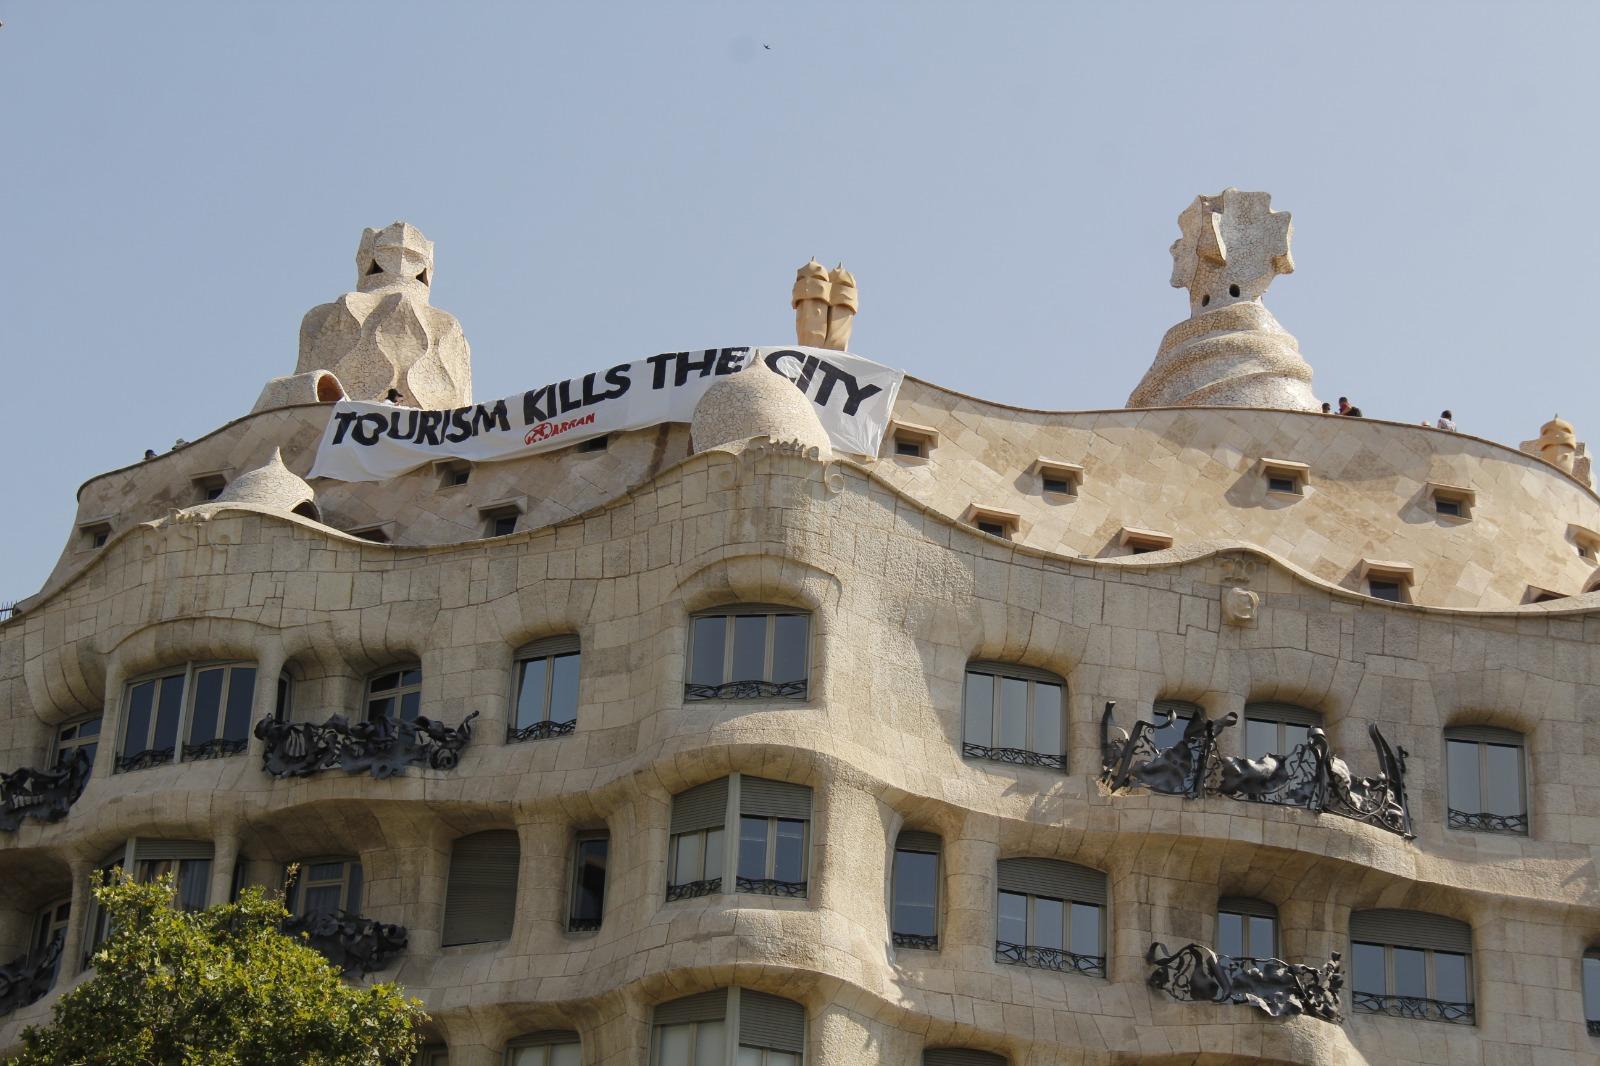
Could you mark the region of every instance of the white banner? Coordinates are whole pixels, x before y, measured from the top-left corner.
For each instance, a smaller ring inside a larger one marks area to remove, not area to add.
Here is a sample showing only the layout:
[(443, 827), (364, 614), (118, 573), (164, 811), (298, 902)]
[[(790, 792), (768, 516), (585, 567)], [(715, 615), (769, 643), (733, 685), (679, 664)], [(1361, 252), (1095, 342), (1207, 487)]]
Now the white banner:
[(876, 456), (904, 373), (848, 353), (822, 349), (737, 347), (660, 354), (494, 401), (451, 410), (428, 411), (378, 403), (342, 401), (335, 404), (309, 476), (349, 481), (383, 481), (435, 460), (461, 458), (477, 462), (508, 459), (566, 447), (591, 438), (668, 422), (689, 422), (700, 398), (713, 382), (754, 362), (788, 379), (810, 399), (836, 450)]

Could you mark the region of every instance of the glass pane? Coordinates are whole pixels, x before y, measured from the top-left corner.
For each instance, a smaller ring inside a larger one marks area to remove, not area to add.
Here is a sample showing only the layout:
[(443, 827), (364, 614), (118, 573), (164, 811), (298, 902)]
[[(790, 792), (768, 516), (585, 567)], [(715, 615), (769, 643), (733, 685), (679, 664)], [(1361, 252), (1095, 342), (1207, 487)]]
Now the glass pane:
[(603, 912), (608, 840), (582, 840), (578, 846), (578, 865), (573, 915), (580, 919), (599, 920)]
[(690, 1057), (691, 1040), (694, 1026), (690, 1025), (661, 1026), (657, 1031), (657, 1037), (660, 1066), (691, 1066)]
[(580, 1044), (562, 1044), (554, 1046), (549, 1049), (549, 1066), (581, 1066), (582, 1059)]
[(548, 659), (540, 658), (521, 662), (516, 719), (516, 728), (520, 729), (532, 724), (545, 720), (547, 672)]
[(1278, 723), (1253, 718), (1246, 721), (1245, 750), (1246, 756), (1251, 759), (1258, 759), (1267, 754), (1287, 754), (1278, 751)]
[(693, 684), (720, 685), (723, 681), (723, 657), (726, 627), (726, 618), (718, 617), (695, 618), (692, 633), (692, 657), (689, 682)]
[(1585, 1009), (1585, 1018), (1589, 1021), (1600, 1021), (1600, 957), (1586, 956), (1583, 960), (1582, 974)]
[(739, 876), (755, 879), (767, 878), (767, 850), (768, 818), (741, 817), (737, 872)]
[(800, 1066), (800, 1057), (792, 1053), (776, 1051), (768, 1051), (764, 1066)]
[(705, 850), (704, 871), (703, 876), (708, 879), (720, 878), (723, 874), (724, 861), (723, 854), (723, 828), (706, 831), (704, 845)]
[(1355, 991), (1384, 994), (1386, 989), (1384, 949), (1379, 945), (1356, 943), (1353, 946), (1352, 986)]
[(695, 1053), (693, 1066), (723, 1066), (726, 1049), (726, 1024), (721, 1021), (698, 1023), (695, 1044)]
[(1271, 918), (1253, 916), (1248, 919), (1249, 934), (1246, 954), (1254, 957), (1265, 958), (1276, 957), (1275, 920)]
[(363, 880), (363, 871), (360, 862), (354, 862), (349, 865), (349, 880), (348, 899), (346, 903), (346, 909), (352, 913), (359, 914), (362, 902)]
[(546, 1048), (542, 1047), (517, 1048), (512, 1051), (510, 1059), (512, 1066), (546, 1066)]
[(420, 665), (403, 671), (399, 675), (399, 682), (401, 686), (415, 686), (420, 685), (422, 678), (422, 673)]
[(805, 880), (804, 848), (805, 822), (797, 820), (783, 819), (777, 822), (774, 863), (774, 878), (781, 881), (798, 882)]
[(1227, 912), (1219, 912), (1218, 920), (1217, 952), (1231, 957), (1238, 958), (1246, 954), (1244, 947), (1243, 936), (1244, 923), (1241, 915)]
[(766, 644), (768, 617), (764, 615), (754, 616), (739, 616), (734, 619), (734, 641), (730, 681), (765, 680)]
[(400, 717), (404, 720), (416, 720), (420, 710), (420, 692), (413, 691), (400, 696)]
[(98, 736), (101, 726), (101, 718), (96, 718), (78, 724), (77, 729), (77, 735), (79, 739), (90, 736)]
[(785, 615), (775, 618), (775, 633), (773, 651), (772, 681), (778, 683), (806, 680), (809, 620), (806, 615)]
[(1013, 678), (1001, 678), (1001, 695), (1000, 718), (995, 746), (1011, 748), (1025, 749), (1027, 745), (1027, 698), (1028, 682)]
[(1306, 743), (1309, 738), (1309, 727), (1291, 724), (1284, 724), (1283, 729), (1284, 738), (1283, 745), (1283, 753), (1286, 755), (1290, 753), (1297, 747)]
[(133, 686), (129, 691), (126, 733), (122, 750), (125, 757), (146, 750), (153, 704), (156, 682), (150, 681)]
[(1165, 750), (1174, 746), (1181, 740), (1190, 719), (1186, 715), (1174, 717), (1173, 721), (1168, 725), (1153, 731), (1151, 736), (1157, 750)]
[(742, 1046), (738, 1050), (736, 1062), (737, 1066), (763, 1066), (763, 1055), (761, 1050)]
[(304, 908), (306, 912), (336, 912), (341, 909), (341, 887), (337, 885), (322, 885), (320, 886), (308, 886), (304, 893)]
[(1026, 922), (1027, 908), (1027, 896), (1008, 892), (1000, 892), (998, 900), (998, 940), (1015, 944), (1027, 944)]
[(233, 667), (228, 685), (227, 706), (222, 735), (226, 739), (232, 741), (245, 741), (249, 735), (253, 705), (256, 671), (255, 667)]
[(162, 679), (157, 699), (154, 735), (151, 747), (157, 751), (176, 747), (181, 714), (183, 683), (182, 676)]
[(896, 851), (894, 869), (893, 932), (932, 937), (937, 932), (936, 915), (938, 856), (919, 852)]
[(370, 681), (369, 692), (377, 693), (394, 689), (399, 684), (399, 674), (392, 672), (376, 676)]
[(224, 675), (225, 671), (221, 667), (199, 671), (195, 677), (195, 696), (192, 715), (189, 743), (200, 744), (217, 736), (217, 727)]
[(575, 720), (578, 703), (578, 687), (580, 654), (557, 656), (553, 662), (552, 687), (550, 701), (550, 718), (554, 721), (565, 722)]
[(700, 875), (702, 856), (702, 833), (680, 833), (675, 839), (675, 847), (673, 884), (684, 884), (701, 879)]
[(369, 700), (367, 707), (367, 716), (369, 721), (375, 721), (381, 718), (393, 716), (394, 701), (393, 697), (381, 697)]
[(290, 712), (291, 698), (291, 681), (286, 677), (280, 676), (278, 681), (275, 702), (275, 717), (280, 721), (287, 721)]
[(1031, 945), (1053, 948), (1061, 948), (1067, 946), (1064, 938), (1065, 912), (1066, 905), (1062, 901), (1036, 897), (1034, 901), (1034, 931), (1029, 941)]
[(1447, 1002), (1462, 1003), (1469, 1002), (1472, 998), (1468, 992), (1467, 971), (1467, 959), (1464, 955), (1440, 952), (1434, 952), (1434, 962), (1435, 990), (1432, 998)]
[(993, 692), (994, 678), (990, 675), (975, 673), (966, 673), (964, 717), (964, 741), (986, 747), (993, 746)]
[(1103, 946), (1101, 928), (1102, 909), (1097, 906), (1073, 902), (1071, 906), (1071, 920), (1069, 950), (1077, 954), (1097, 956), (1103, 954)]
[(331, 862), (329, 863), (316, 863), (310, 864), (306, 872), (306, 877), (309, 882), (342, 881), (344, 869), (344, 862)]
[(1427, 998), (1426, 973), (1426, 955), (1423, 951), (1409, 948), (1391, 947), (1395, 983), (1393, 995)]
[(207, 906), (212, 860), (184, 860), (179, 864), (178, 879), (178, 900), (181, 907), (186, 910), (199, 910)]
[(1048, 683), (1035, 683), (1034, 692), (1033, 750), (1044, 754), (1061, 754), (1064, 750), (1062, 742), (1063, 711), (1061, 686)]
[(1479, 813), (1484, 811), (1480, 787), (1480, 773), (1479, 744), (1472, 742), (1449, 740), (1447, 744), (1448, 804), (1451, 809), (1467, 813)]
[(1503, 815), (1520, 815), (1526, 813), (1522, 783), (1522, 748), (1506, 745), (1491, 744), (1483, 746), (1486, 759), (1486, 811)]

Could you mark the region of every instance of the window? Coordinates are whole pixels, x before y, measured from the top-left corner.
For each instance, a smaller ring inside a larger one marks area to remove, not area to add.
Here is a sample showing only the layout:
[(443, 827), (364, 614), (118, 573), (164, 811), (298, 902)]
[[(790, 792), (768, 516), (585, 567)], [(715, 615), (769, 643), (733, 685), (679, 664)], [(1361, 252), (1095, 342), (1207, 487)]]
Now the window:
[(723, 778), (693, 787), (673, 797), (670, 827), (668, 885), (666, 897), (668, 901), (690, 898), (720, 892), (724, 873), (723, 839), (728, 807), (729, 779)]
[(1300, 496), (1305, 494), (1305, 490), (1309, 482), (1310, 467), (1304, 463), (1280, 459), (1262, 458), (1259, 462), (1262, 477), (1264, 478), (1267, 492), (1276, 494)]
[(1033, 463), (1033, 472), (1039, 477), (1041, 492), (1047, 495), (1064, 496), (1076, 496), (1083, 478), (1083, 469), (1081, 465), (1040, 457)]
[(510, 830), (489, 830), (460, 837), (453, 843), (441, 939), (442, 947), (505, 940), (511, 936), (515, 915), (520, 848), (517, 832)]
[(85, 550), (98, 549), (106, 544), (112, 532), (112, 527), (109, 521), (105, 520), (83, 524), (79, 528), (79, 541), (80, 549)]
[(1155, 722), (1159, 723), (1168, 712), (1172, 715), (1171, 722), (1154, 730), (1150, 735), (1157, 752), (1172, 748), (1181, 741), (1190, 722), (1198, 717), (1204, 717), (1204, 712), (1197, 705), (1187, 701), (1164, 699), (1159, 699), (1154, 702)]
[(521, 501), (507, 500), (484, 506), (478, 511), (483, 524), (484, 536), (490, 538), (504, 536), (515, 532), (518, 521), (525, 508)]
[(963, 723), (963, 753), (966, 757), (1065, 770), (1066, 763), (1064, 751), (1065, 683), (1060, 677), (1040, 670), (1010, 664), (975, 662), (968, 664), (965, 679)]
[(739, 841), (736, 876), (736, 891), (803, 898), (807, 890), (807, 878), (811, 789), (805, 786), (739, 774), (736, 779), (740, 817)]
[(1600, 950), (1592, 949), (1586, 951), (1581, 963), (1582, 971), (1582, 986), (1587, 1032), (1592, 1036), (1600, 1036)]
[(892, 450), (891, 454), (898, 459), (927, 460), (938, 445), (939, 435), (938, 431), (931, 427), (915, 425), (910, 423), (894, 422), (891, 426), (888, 436)]
[(922, 1060), (923, 1066), (1008, 1066), (1008, 1060), (1004, 1057), (990, 1052), (961, 1048), (925, 1049)]
[(809, 613), (791, 608), (753, 606), (722, 609), (697, 615), (691, 620), (688, 679), (685, 688), (685, 699), (806, 698), (808, 688), (809, 652)]
[(195, 503), (203, 503), (216, 500), (223, 492), (227, 484), (227, 478), (223, 472), (213, 472), (192, 477), (191, 484), (193, 492), (193, 499)]
[(1525, 591), (1523, 603), (1542, 603), (1551, 602), (1568, 598), (1568, 594), (1561, 593), (1531, 585)]
[(127, 686), (124, 702), (122, 743), (114, 767), (116, 773), (167, 764), (174, 759), (182, 712), (185, 672), (178, 672), (161, 677), (132, 683)]
[(468, 460), (457, 460), (435, 462), (435, 470), (439, 477), (439, 489), (447, 489), (462, 486), (469, 483), (472, 469), (472, 465)]
[(62, 725), (58, 728), (54, 742), (53, 765), (60, 768), (78, 750), (84, 750), (92, 767), (97, 750), (102, 719), (99, 716)]
[(1591, 562), (1600, 561), (1600, 533), (1574, 524), (1568, 524), (1568, 534), (1579, 557)]
[(1103, 916), (1106, 900), (1106, 882), (1104, 873), (1068, 862), (1038, 858), (1001, 859), (997, 865), (998, 891), (996, 961), (1100, 977), (1106, 976)]
[(420, 1051), (415, 1061), (416, 1066), (449, 1066), (449, 1057), (447, 1048), (434, 1045), (429, 1045)]
[[(60, 967), (60, 952), (65, 941), (71, 913), (70, 899), (60, 899), (42, 909), (36, 917), (33, 939), (26, 957), (33, 965), (37, 965), (49, 956), (53, 951), (57, 953), (48, 976), (41, 978), (43, 985), (36, 986), (46, 991), (53, 986)], [(21, 990), (13, 986), (7, 990), (13, 993)], [(23, 991), (24, 997), (29, 993)]]
[(1509, 730), (1475, 726), (1446, 729), (1447, 823), (1451, 829), (1525, 834), (1529, 831), (1526, 795), (1524, 741), (1522, 735)]
[(941, 838), (935, 833), (903, 829), (897, 837), (893, 859), (891, 891), (891, 933), (893, 943), (899, 947), (934, 950), (939, 946), (939, 915)]
[(1128, 549), (1131, 554), (1142, 554), (1165, 550), (1173, 546), (1174, 539), (1171, 534), (1160, 531), (1123, 526), (1119, 533), (1119, 544)]
[(359, 915), (362, 902), (363, 874), (361, 863), (355, 860), (334, 858), (311, 860), (298, 864), (298, 870), (286, 893), (285, 906), (294, 916), (303, 917), (313, 914), (336, 914), (342, 911)]
[[(108, 881), (120, 870), (128, 868), (134, 881), (148, 883), (169, 875), (175, 879), (175, 900), (183, 910), (200, 910), (208, 905), (213, 851), (211, 842), (142, 838), (135, 838), (107, 857), (97, 866), (99, 871)], [(84, 955), (85, 965), (109, 934), (108, 914), (91, 898), (86, 914)]]
[(508, 741), (518, 741), (566, 735), (574, 731), (576, 722), (580, 660), (579, 642), (576, 634), (536, 640), (516, 653), (517, 690), (514, 719), (508, 726)]
[(274, 717), (281, 722), (289, 722), (292, 711), (292, 704), (293, 682), (288, 672), (281, 672), (278, 678), (274, 706)]
[(1404, 563), (1363, 560), (1359, 571), (1360, 579), (1365, 583), (1367, 594), (1375, 598), (1395, 602), (1410, 602), (1410, 589), (1413, 582), (1413, 567)]
[(368, 721), (376, 721), (385, 717), (400, 720), (413, 720), (419, 715), (422, 674), (420, 666), (406, 666), (373, 676), (368, 682), (366, 702), (366, 717)]
[(1021, 516), (1014, 512), (976, 504), (968, 506), (966, 520), (981, 532), (1005, 539), (1012, 539), (1020, 533)]
[(392, 524), (384, 523), (351, 529), (349, 533), (353, 536), (370, 542), (383, 544), (390, 543), (392, 539), (391, 532)]
[(188, 739), (183, 748), (182, 756), (185, 760), (214, 758), (239, 754), (245, 751), (250, 733), (257, 670), (254, 664), (228, 664), (198, 668), (193, 671), (189, 717)]
[(746, 989), (717, 989), (655, 1006), (652, 1028), (650, 1066), (804, 1066), (805, 1012), (801, 1004), (773, 995)]
[(580, 454), (600, 452), (608, 450), (609, 435), (602, 435), (578, 443), (574, 448), (575, 452)]
[(1237, 960), (1249, 961), (1279, 957), (1277, 911), (1273, 905), (1260, 900), (1238, 897), (1222, 897), (1218, 903), (1216, 950)]
[(581, 1066), (582, 1058), (580, 1041), (577, 1033), (564, 1030), (540, 1032), (519, 1038), (508, 1043), (504, 1060), (505, 1066)]
[(1310, 729), (1321, 726), (1321, 716), (1316, 712), (1290, 704), (1271, 702), (1258, 702), (1245, 705), (1245, 756), (1254, 760), (1268, 754), (1286, 757), (1309, 739)]
[(1475, 492), (1469, 488), (1434, 483), (1430, 483), (1428, 489), (1433, 509), (1437, 515), (1455, 519), (1470, 519), (1475, 501)]
[(609, 843), (609, 838), (605, 832), (579, 834), (576, 843), (571, 902), (567, 928), (572, 932), (592, 931), (600, 929), (603, 919)]
[(1471, 965), (1472, 937), (1470, 925), (1452, 918), (1420, 912), (1395, 910), (1371, 910), (1354, 912), (1350, 918), (1352, 1007), (1356, 1012), (1379, 1013), (1394, 1017), (1474, 1024)]

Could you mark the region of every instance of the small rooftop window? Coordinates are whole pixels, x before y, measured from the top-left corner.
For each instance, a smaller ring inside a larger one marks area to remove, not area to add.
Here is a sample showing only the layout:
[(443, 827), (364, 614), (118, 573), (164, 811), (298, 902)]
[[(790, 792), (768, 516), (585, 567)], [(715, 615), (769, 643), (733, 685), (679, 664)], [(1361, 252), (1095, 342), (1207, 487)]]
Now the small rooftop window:
[(1360, 579), (1364, 584), (1366, 593), (1375, 598), (1393, 602), (1410, 603), (1414, 572), (1410, 564), (1373, 560), (1363, 560), (1359, 572)]
[(889, 436), (889, 454), (897, 458), (906, 459), (928, 459), (938, 444), (939, 434), (935, 428), (896, 421), (891, 424)]
[(1008, 540), (1012, 539), (1020, 532), (1021, 516), (1015, 512), (975, 504), (971, 504), (964, 519), (983, 533)]
[(351, 535), (367, 541), (386, 544), (392, 542), (392, 523), (381, 523), (352, 529), (348, 531)]
[(216, 500), (222, 494), (227, 484), (227, 478), (223, 472), (218, 471), (191, 477), (191, 484), (193, 491), (193, 497), (196, 503), (202, 503)]
[(79, 546), (81, 550), (91, 550), (100, 548), (106, 544), (112, 532), (112, 526), (109, 518), (79, 525)]
[(1436, 483), (1429, 483), (1428, 488), (1434, 511), (1438, 516), (1457, 519), (1470, 519), (1475, 501), (1475, 491), (1469, 488)]
[(479, 510), (480, 519), (484, 522), (484, 536), (490, 538), (508, 535), (516, 531), (517, 523), (525, 509), (525, 502), (520, 499), (506, 499), (482, 506)]
[(1568, 528), (1568, 536), (1574, 545), (1579, 556), (1591, 562), (1600, 561), (1600, 533), (1572, 523)]
[(1310, 468), (1308, 464), (1285, 459), (1261, 458), (1258, 462), (1268, 492), (1285, 495), (1304, 495), (1309, 481)]
[(578, 443), (574, 448), (575, 453), (590, 453), (607, 451), (609, 442), (609, 435), (602, 435)]
[(1046, 494), (1062, 496), (1076, 496), (1083, 477), (1083, 467), (1080, 465), (1039, 456), (1033, 464), (1033, 471), (1040, 479), (1041, 491)]
[(456, 459), (435, 463), (435, 470), (439, 477), (439, 489), (447, 489), (466, 485), (470, 480), (472, 469), (472, 465), (468, 460)]
[(1568, 598), (1568, 594), (1561, 593), (1542, 588), (1537, 586), (1529, 585), (1524, 597), (1524, 603), (1544, 603)]
[(1164, 550), (1173, 546), (1174, 539), (1172, 534), (1161, 531), (1124, 526), (1120, 531), (1118, 541), (1121, 546), (1129, 549), (1131, 554), (1142, 554)]

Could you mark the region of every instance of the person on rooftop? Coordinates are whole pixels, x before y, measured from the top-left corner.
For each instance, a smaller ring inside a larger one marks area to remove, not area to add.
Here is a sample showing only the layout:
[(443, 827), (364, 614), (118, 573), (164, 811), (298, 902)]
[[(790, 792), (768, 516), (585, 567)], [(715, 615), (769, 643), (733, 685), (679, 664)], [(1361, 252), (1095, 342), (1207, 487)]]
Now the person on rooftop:
[(380, 402), (385, 405), (394, 406), (401, 406), (402, 395), (398, 389), (392, 387), (388, 389), (384, 399)]
[(1454, 421), (1452, 412), (1448, 409), (1442, 411), (1435, 425), (1438, 429), (1452, 432), (1456, 431), (1456, 425)]
[(1324, 401), (1321, 404), (1321, 413), (1326, 415), (1328, 414), (1332, 414), (1332, 409), (1330, 403)]

